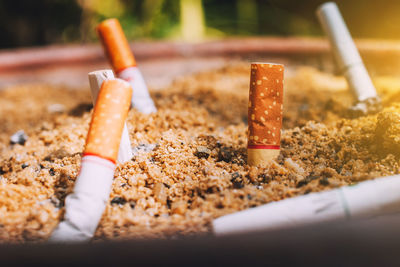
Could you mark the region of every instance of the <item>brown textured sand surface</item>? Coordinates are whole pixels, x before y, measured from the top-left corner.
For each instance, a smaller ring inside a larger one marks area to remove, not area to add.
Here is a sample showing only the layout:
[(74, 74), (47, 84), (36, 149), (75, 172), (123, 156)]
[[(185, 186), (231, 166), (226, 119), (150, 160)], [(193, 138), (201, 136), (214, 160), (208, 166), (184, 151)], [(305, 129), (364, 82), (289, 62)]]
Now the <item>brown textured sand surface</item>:
[[(245, 63), (178, 79), (169, 87), (152, 94), (159, 110), (156, 114), (144, 115), (130, 110), (127, 123), (135, 156), (132, 161), (118, 166), (109, 203), (96, 233), (96, 239), (165, 237), (209, 232), (209, 221), (219, 216), (281, 199), (351, 184), (376, 177), (400, 173), (399, 159), (400, 155), (400, 112), (399, 81), (389, 77), (377, 77), (375, 81), (384, 101), (385, 109), (377, 115), (350, 120), (344, 119), (345, 109), (352, 102), (344, 80), (307, 67), (289, 71), (285, 74), (284, 125), (281, 156), (267, 168), (251, 168), (246, 165), (247, 108), (250, 64)], [(81, 90), (39, 85), (24, 85), (0, 91), (0, 150), (0, 241), (6, 242), (44, 241), (62, 217), (64, 199), (72, 189), (77, 174), (91, 113), (89, 90), (85, 84)], [(24, 145), (9, 143), (10, 135), (21, 128), (30, 136)]]

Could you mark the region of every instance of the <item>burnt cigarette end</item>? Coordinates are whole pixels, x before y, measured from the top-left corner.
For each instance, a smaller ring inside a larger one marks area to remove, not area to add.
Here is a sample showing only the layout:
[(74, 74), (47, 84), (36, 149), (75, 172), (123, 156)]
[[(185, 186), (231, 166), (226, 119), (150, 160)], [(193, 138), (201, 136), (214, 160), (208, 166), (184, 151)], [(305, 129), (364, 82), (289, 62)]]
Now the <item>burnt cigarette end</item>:
[(372, 115), (377, 113), (381, 111), (382, 110), (382, 106), (381, 99), (378, 97), (372, 97), (374, 98), (369, 98), (363, 101), (360, 101), (356, 103), (351, 107), (347, 110), (347, 113), (348, 117), (353, 118), (357, 118), (361, 116)]
[(254, 166), (264, 166), (279, 155), (283, 112), (283, 90), (284, 66), (280, 64), (264, 63), (251, 63), (250, 85), (248, 109), (248, 164)]

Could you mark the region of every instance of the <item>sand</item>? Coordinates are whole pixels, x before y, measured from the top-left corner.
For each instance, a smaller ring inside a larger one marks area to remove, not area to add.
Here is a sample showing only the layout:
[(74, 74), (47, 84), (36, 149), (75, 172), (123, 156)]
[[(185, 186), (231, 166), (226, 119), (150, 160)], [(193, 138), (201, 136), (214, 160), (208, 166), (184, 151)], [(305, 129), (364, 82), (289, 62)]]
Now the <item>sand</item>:
[[(158, 109), (157, 114), (143, 115), (131, 109), (127, 122), (134, 153), (132, 161), (118, 165), (109, 202), (96, 233), (95, 240), (145, 238), (173, 238), (184, 235), (199, 235), (209, 233), (211, 219), (227, 214), (282, 199), (357, 183), (364, 180), (400, 173), (399, 159), (400, 155), (400, 112), (399, 81), (389, 77), (374, 77), (378, 90), (383, 97), (384, 109), (379, 114), (355, 119), (346, 118), (346, 109), (353, 103), (344, 79), (307, 67), (291, 69), (286, 73), (283, 128), (280, 156), (266, 168), (249, 167), (246, 163), (247, 110), (250, 64), (243, 63), (178, 79), (166, 89), (151, 92)], [(91, 114), (91, 104), (88, 85), (83, 85), (81, 90), (45, 85), (21, 85), (0, 90), (0, 150), (0, 242), (44, 242), (63, 216), (65, 196), (72, 190), (79, 168), (81, 156)], [(10, 136), (18, 130), (24, 130), (29, 139), (23, 144), (9, 144)]]

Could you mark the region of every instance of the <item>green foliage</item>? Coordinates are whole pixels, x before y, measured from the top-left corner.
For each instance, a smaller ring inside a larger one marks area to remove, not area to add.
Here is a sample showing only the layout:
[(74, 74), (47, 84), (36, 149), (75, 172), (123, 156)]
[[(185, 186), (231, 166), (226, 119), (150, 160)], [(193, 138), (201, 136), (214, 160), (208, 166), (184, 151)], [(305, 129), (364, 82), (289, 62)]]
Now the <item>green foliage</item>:
[(126, 35), (128, 39), (143, 39), (150, 38), (155, 39), (168, 38), (179, 24), (179, 6), (177, 0), (149, 0), (139, 1), (117, 0), (100, 0), (98, 1), (91, 1), (89, 8), (91, 12), (86, 15), (90, 17), (91, 25), (87, 30), (91, 40), (96, 40), (96, 36), (94, 30), (97, 24), (103, 20), (109, 18), (115, 18), (119, 19)]
[[(11, 1), (0, 1), (0, 31), (2, 35), (0, 42), (0, 48), (9, 47), (41, 45), (55, 43), (84, 42), (97, 42), (95, 30), (96, 25), (104, 19), (115, 17), (120, 20), (128, 39), (183, 39), (183, 28), (187, 33), (190, 26), (183, 27), (181, 17), (180, 0), (28, 0), (13, 0)], [(193, 28), (203, 32), (205, 27), (205, 38), (211, 38), (225, 36), (263, 36), (268, 35), (289, 36), (298, 35), (317, 36), (323, 34), (315, 15), (315, 9), (326, 0), (202, 0), (202, 9), (205, 26)], [(400, 1), (390, 0), (336, 0), (350, 30), (354, 37), (381, 38), (398, 38), (400, 34)], [(188, 24), (196, 22), (189, 20)]]

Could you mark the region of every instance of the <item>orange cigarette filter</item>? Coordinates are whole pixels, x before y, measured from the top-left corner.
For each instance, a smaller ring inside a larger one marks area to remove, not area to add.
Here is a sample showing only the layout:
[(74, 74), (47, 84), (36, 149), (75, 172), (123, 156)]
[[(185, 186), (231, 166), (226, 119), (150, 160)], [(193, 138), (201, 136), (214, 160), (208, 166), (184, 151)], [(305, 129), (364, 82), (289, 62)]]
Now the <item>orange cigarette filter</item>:
[(124, 34), (122, 27), (117, 19), (107, 19), (99, 24), (97, 27), (97, 32), (100, 39), (103, 45), (106, 54), (116, 74), (117, 73), (129, 67), (136, 66), (136, 61), (130, 48), (127, 40)]
[(132, 89), (129, 83), (119, 79), (110, 80), (104, 81), (100, 89), (93, 113), (85, 146), (84, 155), (94, 155), (111, 161), (115, 163), (117, 158), (122, 132), (130, 105), (130, 101), (132, 94)]
[(279, 155), (283, 112), (283, 82), (284, 66), (280, 64), (258, 63), (251, 63), (250, 89), (249, 94), (248, 119), (248, 164), (253, 166), (266, 165), (273, 159)]

